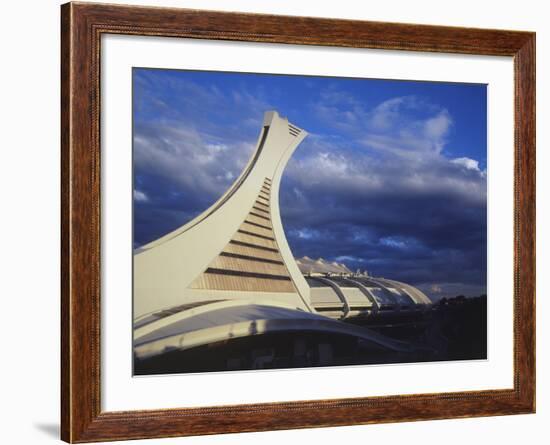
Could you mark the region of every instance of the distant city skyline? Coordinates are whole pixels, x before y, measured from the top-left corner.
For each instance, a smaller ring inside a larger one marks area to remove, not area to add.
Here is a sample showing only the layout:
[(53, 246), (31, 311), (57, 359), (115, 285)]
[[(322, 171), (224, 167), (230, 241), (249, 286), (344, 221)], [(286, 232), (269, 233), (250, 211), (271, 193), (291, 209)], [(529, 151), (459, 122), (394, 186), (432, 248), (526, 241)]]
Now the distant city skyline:
[(175, 229), (195, 217), (219, 198), (240, 173), (251, 155), (259, 133), (264, 112), (273, 109), (310, 133), (290, 160), (282, 180), (280, 194), (281, 216), (289, 244), (295, 257), (307, 256), (345, 263), (349, 268), (365, 270), (376, 276), (386, 276), (418, 286), (435, 300), (461, 294), (472, 296), (486, 293), (486, 152), (486, 85), (189, 71), (134, 68), (133, 74), (134, 176), (134, 248), (147, 243)]

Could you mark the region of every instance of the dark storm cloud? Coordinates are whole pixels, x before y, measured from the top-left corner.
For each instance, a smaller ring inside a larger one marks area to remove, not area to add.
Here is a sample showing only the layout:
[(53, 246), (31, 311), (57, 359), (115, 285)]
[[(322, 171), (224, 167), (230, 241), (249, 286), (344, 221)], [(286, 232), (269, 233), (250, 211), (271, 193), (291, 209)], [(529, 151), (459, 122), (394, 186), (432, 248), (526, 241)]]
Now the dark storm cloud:
[[(333, 140), (325, 141), (314, 136), (309, 143), (304, 143), (301, 155), (290, 162), (281, 187), (281, 212), (289, 243), (295, 255), (325, 258), (344, 262), (351, 268), (365, 269), (375, 276), (385, 276), (418, 285), (429, 283), (463, 283), (470, 292), (483, 293), (486, 277), (486, 175), (475, 164), (445, 158), (437, 150), (427, 151), (421, 148), (430, 144), (419, 144), (420, 150), (414, 154), (410, 149), (401, 155), (401, 146), (383, 156), (373, 156), (372, 151), (352, 149)], [(435, 294), (430, 285), (429, 295)]]

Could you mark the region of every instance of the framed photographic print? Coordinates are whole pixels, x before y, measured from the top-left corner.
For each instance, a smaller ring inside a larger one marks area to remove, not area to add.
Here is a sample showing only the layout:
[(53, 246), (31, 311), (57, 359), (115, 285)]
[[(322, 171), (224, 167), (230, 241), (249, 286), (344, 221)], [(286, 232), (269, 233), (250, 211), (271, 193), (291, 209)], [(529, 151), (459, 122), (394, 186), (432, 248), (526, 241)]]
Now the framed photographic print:
[(62, 6), (62, 438), (68, 443), (525, 413), (535, 410), (535, 37), (534, 33), (146, 7), (69, 3)]

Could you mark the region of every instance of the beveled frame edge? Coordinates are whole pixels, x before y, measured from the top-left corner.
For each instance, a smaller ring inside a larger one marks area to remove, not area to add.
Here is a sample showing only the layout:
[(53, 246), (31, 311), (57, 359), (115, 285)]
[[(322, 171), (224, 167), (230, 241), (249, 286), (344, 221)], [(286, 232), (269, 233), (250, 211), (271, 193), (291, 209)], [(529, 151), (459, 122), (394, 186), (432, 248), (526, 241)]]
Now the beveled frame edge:
[[(83, 3), (68, 3), (61, 6), (61, 365), (61, 438), (70, 443), (314, 427), (529, 413), (535, 412), (535, 33), (525, 32), (283, 16)], [(100, 412), (100, 177), (99, 100), (100, 38), (103, 33), (142, 35), (351, 47), (510, 56), (514, 58), (515, 80), (514, 265), (514, 389), (256, 404), (125, 412)]]

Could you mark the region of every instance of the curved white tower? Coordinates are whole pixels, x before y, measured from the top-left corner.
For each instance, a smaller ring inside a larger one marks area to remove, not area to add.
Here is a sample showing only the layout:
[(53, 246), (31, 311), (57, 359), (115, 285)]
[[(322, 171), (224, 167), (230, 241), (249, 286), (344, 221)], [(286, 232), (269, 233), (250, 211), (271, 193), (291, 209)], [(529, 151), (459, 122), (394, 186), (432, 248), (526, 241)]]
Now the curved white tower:
[(265, 112), (263, 126), (254, 153), (243, 172), (220, 199), (193, 220), (161, 238), (138, 249), (134, 256), (134, 319), (159, 310), (206, 301), (252, 300), (256, 304), (285, 307), (313, 313), (310, 301), (310, 290), (291, 253), (284, 234), (279, 211), (278, 193), (282, 174), (289, 159), (307, 133), (273, 111)]

